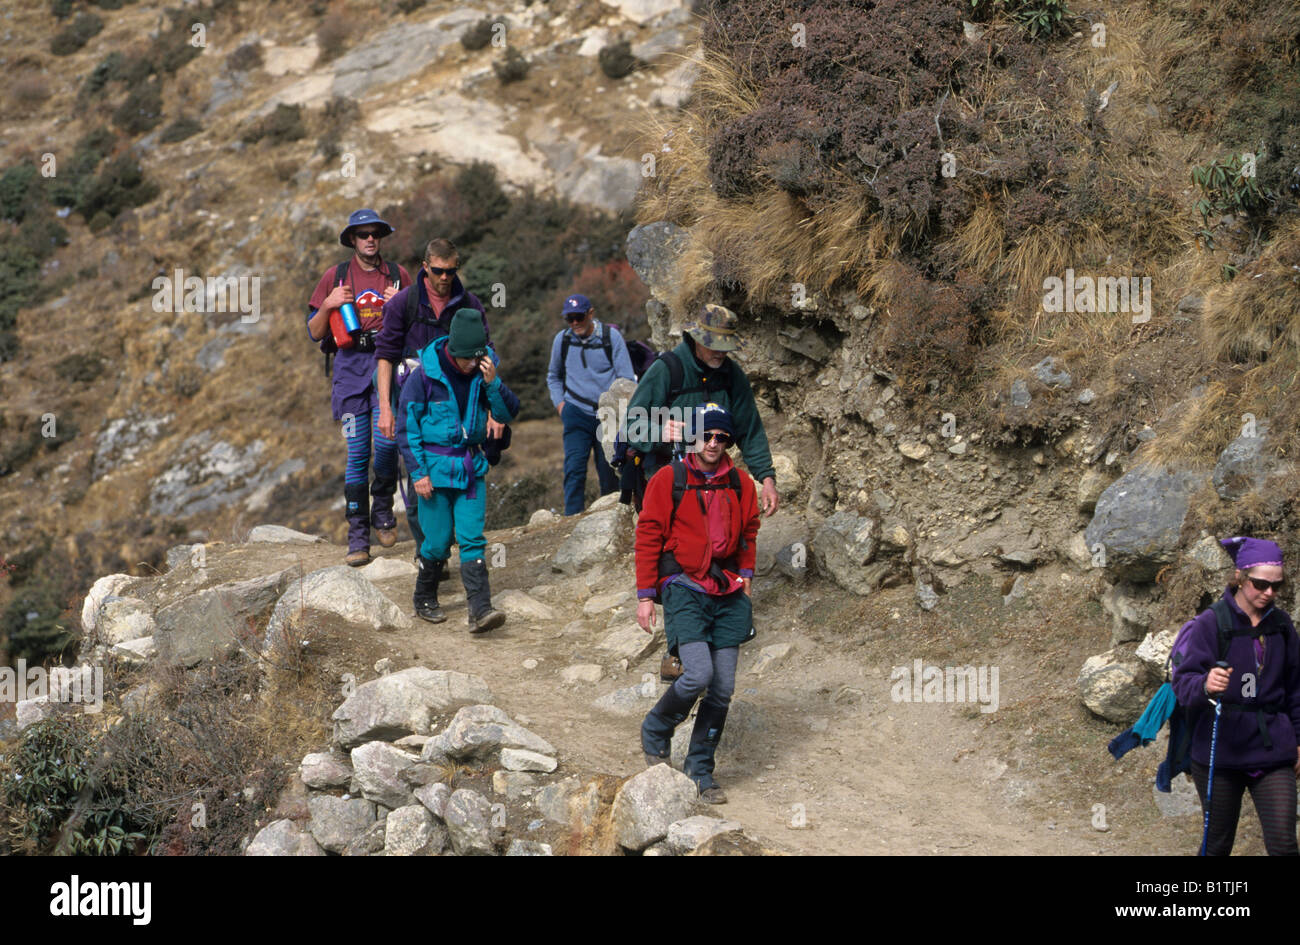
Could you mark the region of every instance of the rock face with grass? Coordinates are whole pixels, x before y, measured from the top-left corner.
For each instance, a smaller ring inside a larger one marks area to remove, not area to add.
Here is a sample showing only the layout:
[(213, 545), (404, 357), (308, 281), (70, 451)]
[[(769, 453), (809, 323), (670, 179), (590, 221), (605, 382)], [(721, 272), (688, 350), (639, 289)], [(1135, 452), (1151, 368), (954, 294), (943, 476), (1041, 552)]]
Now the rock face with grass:
[(1089, 549), (1095, 552), (1098, 544), (1104, 549), (1105, 569), (1130, 581), (1152, 581), (1160, 569), (1174, 561), (1179, 545), (1179, 537), (1191, 495), (1205, 482), (1202, 475), (1190, 470), (1168, 471), (1140, 465), (1127, 473), (1106, 489), (1097, 501), (1095, 515), (1084, 533)]
[(432, 670), (422, 667), (413, 667), (363, 684), (333, 713), (335, 742), (345, 749), (378, 739), (394, 739), (413, 734), (431, 735), (434, 713), (460, 703), (482, 703), (491, 699), (491, 692), (481, 678), (452, 671)]
[(1270, 480), (1280, 478), (1290, 471), (1291, 465), (1269, 450), (1268, 425), (1260, 422), (1250, 435), (1242, 435), (1231, 441), (1219, 456), (1212, 475), (1213, 484), (1220, 497), (1229, 500), (1235, 500), (1251, 492), (1260, 491), (1267, 487)]
[(552, 557), (552, 570), (571, 575), (579, 573), (598, 563), (619, 558), (630, 549), (632, 537), (632, 512), (631, 507), (621, 504), (612, 509), (589, 513), (580, 517), (572, 532)]
[(155, 616), (156, 627), (155, 640), (161, 660), (170, 665), (192, 666), (206, 659), (226, 656), (241, 646), (248, 645), (255, 627), (285, 591), (294, 574), (289, 569), (263, 577), (233, 582), (200, 591), (161, 608)]
[(337, 615), (346, 621), (375, 630), (411, 627), (411, 618), (354, 569), (343, 564), (315, 571), (290, 584), (278, 600), (267, 626), (264, 649), (269, 654), (285, 646), (294, 646), (303, 633), (297, 632), (305, 612), (314, 611)]

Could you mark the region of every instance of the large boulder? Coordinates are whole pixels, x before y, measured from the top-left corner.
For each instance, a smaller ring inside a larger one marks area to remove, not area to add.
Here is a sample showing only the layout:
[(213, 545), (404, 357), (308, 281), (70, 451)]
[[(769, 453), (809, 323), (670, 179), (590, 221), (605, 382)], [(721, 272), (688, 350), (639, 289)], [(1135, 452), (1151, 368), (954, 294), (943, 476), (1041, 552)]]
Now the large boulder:
[(275, 605), (293, 579), (294, 569), (286, 569), (276, 573), (255, 578), (227, 583), (199, 591), (160, 609), (155, 616), (156, 630), (154, 636), (160, 658), (167, 665), (191, 667), (206, 659), (224, 657), (248, 641), (255, 627)]
[(301, 532), (283, 526), (271, 524), (264, 524), (253, 527), (250, 532), (247, 541), (257, 543), (320, 543), (326, 541), (322, 537)]
[(1261, 422), (1253, 432), (1256, 435), (1242, 435), (1230, 442), (1220, 455), (1212, 474), (1213, 484), (1220, 497), (1231, 501), (1249, 493), (1262, 490), (1271, 479), (1285, 475), (1290, 465), (1282, 460), (1270, 449), (1267, 434), (1267, 424)]
[(136, 598), (111, 596), (104, 600), (97, 615), (95, 633), (98, 641), (111, 646), (153, 636), (156, 630), (154, 617), (145, 602)]
[(452, 846), (457, 855), (495, 855), (494, 834), (492, 823), (492, 805), (481, 793), (468, 789), (460, 789), (453, 792), (447, 801), (443, 816), (449, 833)]
[(245, 850), (245, 856), (322, 856), (326, 854), (311, 834), (303, 831), (290, 819), (282, 819), (273, 822), (260, 830)]
[(668, 221), (656, 221), (634, 227), (628, 234), (626, 244), (626, 253), (628, 261), (655, 298), (664, 303), (669, 303), (677, 282), (677, 263), (689, 240), (688, 231)]
[(345, 787), (352, 781), (353, 772), (348, 759), (341, 755), (331, 752), (308, 753), (302, 760), (300, 776), (306, 787), (320, 790)]
[(351, 762), (356, 783), (363, 796), (392, 810), (413, 803), (413, 788), (417, 785), (410, 776), (417, 763), (416, 758), (383, 741), (373, 741), (352, 749)]
[(620, 504), (614, 508), (588, 514), (580, 518), (570, 535), (555, 553), (551, 565), (553, 571), (573, 575), (585, 570), (598, 563), (620, 559), (630, 549), (633, 531), (631, 506)]
[(362, 798), (350, 798), (346, 800), (329, 795), (314, 795), (307, 800), (311, 817), (310, 832), (320, 846), (328, 851), (341, 854), (351, 841), (361, 836), (377, 819), (374, 803)]
[(716, 836), (723, 834), (743, 831), (743, 827), (739, 822), (716, 818), (705, 815), (695, 815), (674, 823), (669, 826), (665, 842), (676, 855), (683, 855), (692, 852)]
[(1135, 585), (1125, 581), (1117, 583), (1101, 596), (1101, 607), (1112, 619), (1111, 647), (1140, 640), (1146, 635), (1154, 618), (1154, 593), (1152, 585)]
[(431, 670), (424, 667), (413, 667), (363, 684), (333, 713), (334, 741), (344, 748), (351, 748), (369, 741), (394, 739), (413, 734), (430, 735), (435, 713), (457, 704), (486, 702), (493, 697), (486, 683), (479, 677), (451, 671)]
[(597, 415), (599, 419), (598, 436), (607, 462), (613, 462), (614, 445), (618, 432), (618, 423), (605, 423), (606, 419), (621, 419), (625, 417), (627, 405), (636, 389), (637, 381), (627, 378), (617, 378), (598, 400)]
[(431, 757), (439, 753), (453, 759), (486, 759), (504, 748), (522, 749), (553, 757), (557, 751), (549, 742), (515, 722), (503, 710), (491, 705), (474, 705), (460, 709), (445, 730), (426, 744), (423, 757)]
[(1145, 689), (1147, 674), (1141, 662), (1121, 649), (1114, 649), (1106, 653), (1091, 657), (1085, 663), (1080, 672), (1078, 684), (1082, 700), (1090, 711), (1112, 722), (1126, 724), (1134, 723), (1146, 706), (1148, 695)]
[(844, 511), (833, 514), (824, 521), (814, 537), (814, 551), (818, 568), (846, 590), (865, 596), (877, 590), (891, 569), (886, 562), (873, 563), (880, 541), (880, 524), (878, 520)]
[(1135, 656), (1158, 678), (1164, 673), (1178, 632), (1173, 629), (1166, 629), (1156, 632), (1148, 633), (1136, 649)]
[(360, 625), (376, 631), (390, 629), (408, 629), (412, 624), (410, 618), (368, 580), (354, 569), (344, 564), (314, 571), (291, 583), (277, 601), (267, 627), (264, 651), (271, 652), (285, 645), (295, 645), (295, 638), (300, 635), (293, 630), (305, 611), (316, 611), (337, 615), (349, 623)]
[(449, 840), (447, 828), (442, 824), (421, 804), (414, 804), (395, 809), (387, 815), (384, 851), (387, 856), (428, 856), (440, 854)]
[[(800, 512), (782, 508), (770, 518), (764, 518), (756, 542), (755, 574), (761, 577), (766, 576), (776, 567), (784, 573), (788, 570), (796, 570), (806, 573), (809, 564), (811, 531), (805, 518)], [(777, 476), (783, 492), (785, 491), (785, 480)], [(785, 567), (780, 566), (779, 557), (784, 559)]]
[(102, 577), (95, 581), (84, 599), (81, 618), (83, 629), (88, 635), (96, 630), (98, 617), (101, 607), (108, 598), (127, 595), (137, 586), (144, 583), (142, 579), (123, 573), (118, 573)]
[(640, 851), (666, 837), (671, 825), (688, 817), (695, 805), (698, 795), (697, 786), (688, 776), (664, 764), (651, 767), (629, 779), (618, 792), (613, 802), (612, 821), (616, 840), (620, 846), (633, 851)]
[(1161, 569), (1174, 561), (1190, 497), (1204, 482), (1204, 475), (1190, 470), (1170, 470), (1144, 465), (1130, 471), (1104, 490), (1097, 502), (1095, 515), (1084, 533), (1088, 548), (1095, 553), (1099, 544), (1104, 552), (1104, 566), (1111, 574), (1136, 582), (1151, 582)]

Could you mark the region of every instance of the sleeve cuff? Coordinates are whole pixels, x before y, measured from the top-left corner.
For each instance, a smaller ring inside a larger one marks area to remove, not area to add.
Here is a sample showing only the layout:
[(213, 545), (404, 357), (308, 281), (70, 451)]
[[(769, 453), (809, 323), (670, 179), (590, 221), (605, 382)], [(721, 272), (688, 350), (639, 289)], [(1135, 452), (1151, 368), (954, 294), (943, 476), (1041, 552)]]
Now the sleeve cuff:
[(656, 591), (652, 588), (650, 589), (638, 589), (637, 596), (639, 600), (652, 599), (656, 596)]
[(747, 568), (743, 568), (738, 571), (740, 577), (747, 579), (752, 579), (754, 575), (753, 569)]

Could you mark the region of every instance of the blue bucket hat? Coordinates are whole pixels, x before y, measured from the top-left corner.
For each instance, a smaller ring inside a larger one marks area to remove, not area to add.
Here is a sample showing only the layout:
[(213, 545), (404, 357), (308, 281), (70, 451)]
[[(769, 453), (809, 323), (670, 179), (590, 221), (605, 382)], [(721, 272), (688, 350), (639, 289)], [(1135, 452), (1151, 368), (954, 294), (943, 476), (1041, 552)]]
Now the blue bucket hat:
[(351, 213), (347, 224), (340, 234), (339, 241), (343, 246), (354, 247), (354, 241), (350, 234), (351, 230), (356, 227), (368, 224), (377, 224), (385, 228), (386, 232), (382, 234), (381, 238), (394, 232), (393, 227), (381, 218), (373, 209), (364, 208)]

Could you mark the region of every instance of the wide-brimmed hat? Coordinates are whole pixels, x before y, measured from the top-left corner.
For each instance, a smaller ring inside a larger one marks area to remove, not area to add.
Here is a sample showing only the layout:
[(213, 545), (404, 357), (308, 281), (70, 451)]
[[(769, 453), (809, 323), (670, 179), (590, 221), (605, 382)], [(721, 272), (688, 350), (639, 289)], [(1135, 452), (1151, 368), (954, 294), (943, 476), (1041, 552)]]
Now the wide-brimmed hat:
[(380, 217), (373, 209), (364, 208), (356, 211), (351, 214), (345, 227), (340, 233), (339, 242), (343, 245), (349, 247), (354, 246), (354, 240), (350, 232), (353, 228), (368, 224), (377, 224), (385, 228), (386, 232), (381, 234), (381, 238), (394, 233), (394, 228)]
[(683, 326), (683, 332), (689, 333), (694, 340), (705, 347), (715, 351), (726, 352), (735, 351), (740, 347), (737, 329), (738, 319), (735, 313), (723, 306), (707, 302), (696, 315)]

